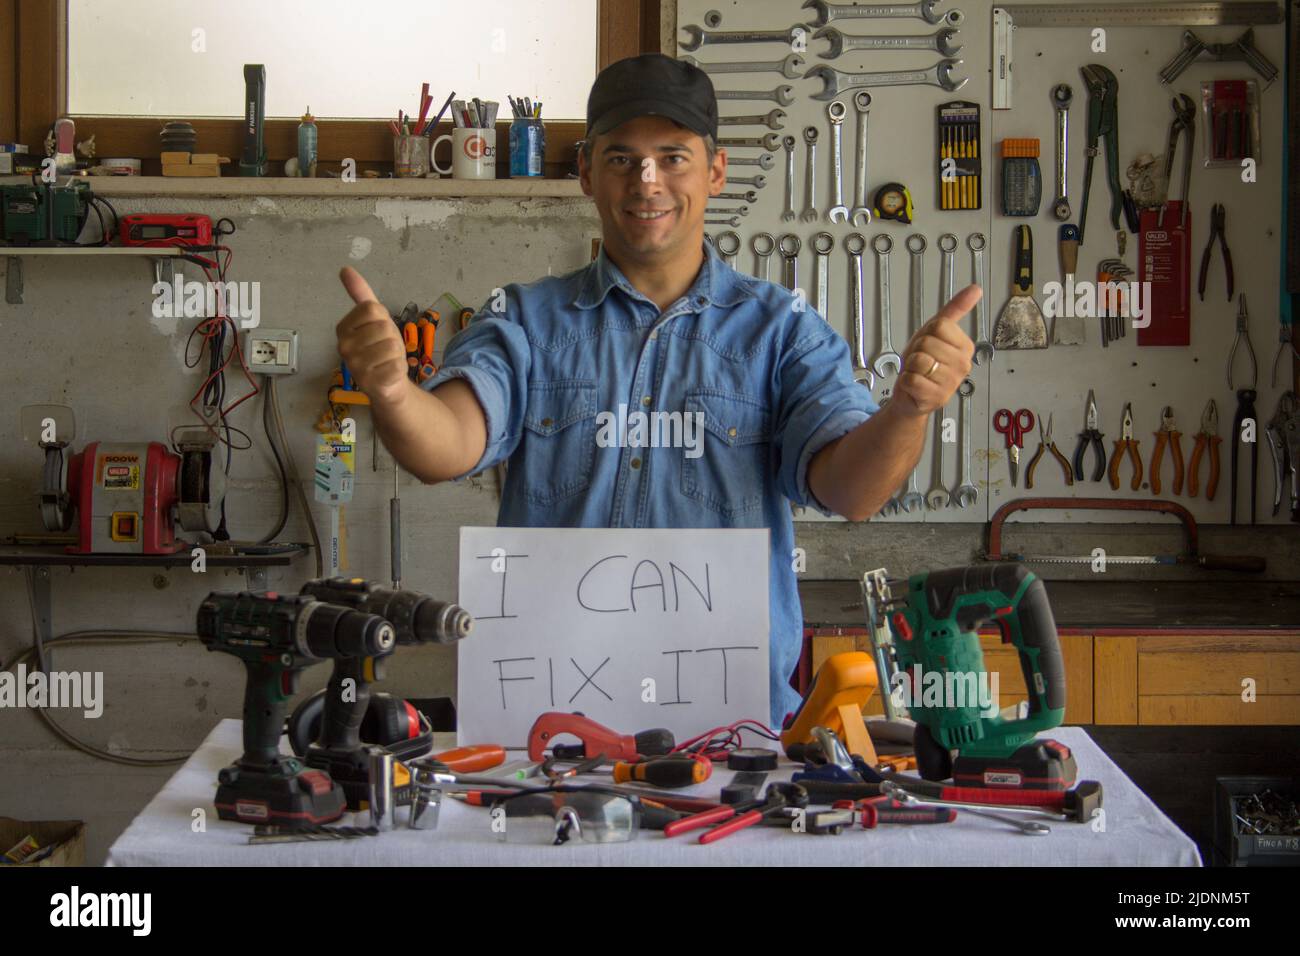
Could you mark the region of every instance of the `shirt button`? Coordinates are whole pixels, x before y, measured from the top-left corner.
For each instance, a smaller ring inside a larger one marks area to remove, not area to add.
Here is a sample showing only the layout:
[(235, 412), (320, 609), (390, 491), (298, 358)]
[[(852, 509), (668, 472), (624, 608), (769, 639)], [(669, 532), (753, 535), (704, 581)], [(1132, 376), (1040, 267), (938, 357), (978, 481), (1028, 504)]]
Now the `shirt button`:
[(639, 469), (641, 462), (641, 458), (633, 458), (630, 463), (631, 467), (634, 469)]
[(647, 395), (642, 398), (641, 402), (643, 406), (649, 406), (652, 400), (651, 396)]
[(728, 429), (728, 436), (734, 438), (737, 434), (737, 430), (734, 426)]
[(550, 427), (553, 423), (553, 419), (549, 418), (543, 418), (540, 423), (544, 427)]
[(649, 338), (651, 341), (656, 340), (658, 336), (657, 330), (650, 333)]

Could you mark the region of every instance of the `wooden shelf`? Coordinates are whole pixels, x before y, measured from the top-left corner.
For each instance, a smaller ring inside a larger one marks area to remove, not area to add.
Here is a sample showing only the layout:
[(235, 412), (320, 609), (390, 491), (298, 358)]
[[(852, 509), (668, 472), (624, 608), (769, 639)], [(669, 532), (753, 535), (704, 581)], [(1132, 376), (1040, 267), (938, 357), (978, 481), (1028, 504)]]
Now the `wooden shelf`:
[(172, 247), (67, 246), (63, 247), (15, 246), (0, 245), (0, 255), (5, 256), (76, 255), (108, 255), (145, 256), (153, 258), (180, 256), (184, 250)]
[[(226, 177), (194, 178), (193, 177), (88, 177), (93, 193), (108, 197), (240, 197), (389, 198), (546, 198), (585, 199), (577, 179), (502, 179), (481, 181), (445, 179), (360, 179), (348, 183), (332, 178), (300, 179), (277, 177)], [(17, 184), (31, 182), (27, 176), (0, 177), (0, 184)]]

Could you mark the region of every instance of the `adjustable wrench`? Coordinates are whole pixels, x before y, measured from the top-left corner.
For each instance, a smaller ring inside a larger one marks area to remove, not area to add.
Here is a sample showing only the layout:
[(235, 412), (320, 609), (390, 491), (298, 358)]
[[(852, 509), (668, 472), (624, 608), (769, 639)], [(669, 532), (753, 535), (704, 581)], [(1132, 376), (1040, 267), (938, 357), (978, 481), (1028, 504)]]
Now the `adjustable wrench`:
[(758, 193), (753, 190), (740, 193), (720, 193), (709, 198), (727, 200), (737, 200), (748, 203), (754, 203), (758, 201)]
[(945, 409), (941, 408), (936, 415), (936, 423), (934, 447), (935, 451), (935, 474), (932, 486), (926, 496), (926, 502), (931, 510), (937, 510), (949, 506), (950, 496), (944, 481), (944, 456), (943, 426)]
[(774, 130), (784, 129), (784, 124), (780, 121), (786, 118), (786, 112), (778, 108), (764, 114), (759, 114), (729, 117), (719, 117), (718, 126), (739, 126), (762, 125)]
[(805, 222), (816, 222), (819, 216), (816, 206), (816, 149), (819, 133), (816, 127), (810, 126), (803, 129), (803, 137), (806, 144), (806, 207), (799, 219)]
[(958, 387), (959, 403), (959, 411), (961, 419), (963, 454), (959, 487), (954, 492), (953, 501), (959, 509), (972, 506), (978, 501), (978, 490), (973, 482), (971, 473), (973, 424), (971, 406), (971, 397), (976, 389), (972, 380), (968, 378)]
[(863, 301), (862, 256), (865, 249), (865, 237), (859, 233), (852, 233), (844, 239), (844, 246), (850, 257), (851, 262), (850, 275), (850, 297), (853, 305), (852, 322), (854, 379), (870, 388), (874, 387), (874, 376), (866, 358), (864, 306)]
[(907, 237), (906, 247), (910, 254), (910, 308), (908, 333), (909, 337), (917, 332), (925, 320), (924, 291), (924, 255), (928, 244), (923, 234), (913, 233)]
[(784, 261), (783, 283), (787, 289), (794, 291), (799, 288), (798, 263), (798, 257), (801, 247), (801, 240), (795, 234), (784, 234), (779, 238), (778, 249)]
[(751, 240), (751, 248), (755, 256), (755, 276), (766, 281), (770, 281), (770, 257), (776, 246), (775, 238), (769, 233), (761, 232), (754, 235)]
[(808, 25), (797, 24), (783, 30), (773, 31), (726, 31), (709, 32), (694, 24), (679, 27), (688, 37), (687, 41), (678, 43), (681, 49), (688, 52), (694, 52), (706, 45), (745, 43), (780, 43), (790, 47), (799, 44), (805, 47), (810, 30)]
[(770, 152), (777, 150), (782, 140), (773, 132), (759, 137), (722, 137), (717, 140), (717, 145), (724, 148), (737, 147), (758, 147)]
[(751, 158), (736, 158), (728, 156), (727, 163), (729, 167), (734, 165), (753, 166), (758, 166), (764, 170), (767, 171), (773, 168), (775, 164), (773, 156), (769, 153), (765, 153), (757, 157)]
[(734, 231), (727, 231), (718, 235), (714, 245), (724, 262), (733, 269), (736, 267), (736, 257), (740, 247), (740, 238)]
[(976, 307), (976, 318), (977, 322), (974, 359), (975, 364), (981, 364), (986, 357), (991, 364), (995, 354), (995, 349), (988, 337), (987, 301), (988, 289), (985, 279), (984, 260), (984, 252), (987, 242), (986, 238), (981, 232), (968, 235), (967, 243), (972, 255), (972, 282), (980, 286), (984, 293), (980, 298)]
[(826, 232), (819, 232), (813, 236), (812, 247), (816, 255), (816, 278), (814, 294), (814, 309), (824, 319), (828, 320), (828, 307), (829, 264), (828, 257), (834, 245), (834, 240), (831, 234)]
[(902, 364), (901, 356), (895, 351), (892, 342), (891, 296), (889, 255), (892, 248), (892, 239), (884, 232), (873, 237), (872, 246), (877, 258), (878, 295), (879, 299), (881, 350), (876, 357), (872, 367), (876, 375), (882, 378), (887, 374), (887, 370), (892, 369), (894, 374), (901, 372)]
[(827, 39), (830, 43), (830, 52), (819, 54), (820, 59), (837, 59), (842, 53), (865, 50), (882, 51), (898, 51), (923, 50), (936, 52), (946, 57), (955, 57), (962, 48), (962, 44), (955, 42), (960, 33), (956, 29), (944, 28), (932, 34), (901, 36), (853, 36), (845, 34), (836, 28), (827, 25), (813, 34), (813, 39)]
[[(864, 91), (860, 91), (854, 94), (853, 102), (858, 116), (858, 124), (855, 151), (856, 180), (854, 198), (854, 205), (850, 212), (850, 220), (853, 225), (870, 225), (872, 214), (866, 198), (867, 166), (867, 125), (871, 100), (871, 93)], [(864, 217), (859, 223), (859, 216)]]
[(796, 214), (793, 206), (795, 187), (794, 183), (795, 169), (794, 151), (796, 142), (794, 136), (785, 136), (781, 142), (786, 154), (786, 172), (785, 207), (781, 217), (782, 221), (790, 222), (796, 220)]
[(825, 65), (817, 65), (806, 72), (805, 78), (819, 77), (823, 80), (824, 88), (822, 92), (812, 95), (811, 99), (824, 101), (834, 99), (846, 91), (868, 87), (922, 85), (935, 85), (949, 92), (956, 92), (968, 82), (968, 77), (955, 81), (951, 75), (953, 69), (965, 61), (958, 59), (944, 58), (928, 69), (911, 71), (886, 71), (851, 73), (837, 70)]
[(828, 212), (828, 218), (832, 223), (849, 221), (849, 209), (843, 202), (842, 179), (842, 160), (841, 129), (847, 110), (842, 102), (836, 101), (827, 105), (827, 113), (831, 128), (832, 139), (833, 197), (832, 207)]
[(830, 3), (825, 0), (805, 0), (801, 8), (817, 10), (817, 18), (812, 25), (821, 26), (838, 19), (851, 18), (859, 19), (912, 18), (921, 19), (933, 25), (943, 22), (955, 27), (960, 25), (965, 17), (959, 9), (942, 15), (936, 11), (940, 0), (924, 0), (909, 4), (881, 4), (871, 5)]
[(939, 236), (937, 244), (942, 254), (940, 274), (941, 306), (945, 305), (954, 298), (955, 292), (954, 264), (958, 240), (955, 235), (948, 233)]
[(791, 53), (782, 60), (772, 61), (756, 61), (713, 63), (700, 63), (690, 56), (682, 57), (681, 61), (697, 67), (710, 74), (721, 73), (730, 73), (777, 72), (789, 79), (801, 79), (801, 71), (805, 64), (804, 58), (798, 54)]
[[(764, 188), (766, 184), (766, 177), (760, 174), (750, 177), (728, 177), (725, 183), (739, 185), (749, 185), (759, 189)], [(756, 194), (750, 193), (756, 198), (748, 200), (752, 202), (757, 200)]]
[(787, 84), (778, 86), (770, 91), (752, 91), (748, 90), (728, 91), (715, 91), (715, 98), (720, 101), (737, 101), (741, 100), (752, 101), (772, 101), (781, 106), (789, 106), (794, 102), (793, 87)]
[(1058, 84), (1052, 88), (1051, 95), (1055, 106), (1056, 124), (1056, 198), (1053, 207), (1053, 214), (1060, 222), (1068, 221), (1072, 215), (1068, 197), (1068, 113), (1072, 100), (1072, 89), (1066, 84)]

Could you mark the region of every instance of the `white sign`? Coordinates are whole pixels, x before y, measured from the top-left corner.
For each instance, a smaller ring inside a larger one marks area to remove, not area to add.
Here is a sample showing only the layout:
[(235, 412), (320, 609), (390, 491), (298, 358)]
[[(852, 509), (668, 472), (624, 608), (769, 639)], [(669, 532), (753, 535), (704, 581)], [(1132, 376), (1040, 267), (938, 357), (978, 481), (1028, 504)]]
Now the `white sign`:
[(458, 739), (463, 743), (493, 743), (522, 748), (535, 718), (547, 711), (578, 712), (625, 735), (660, 726), (671, 730), (679, 741), (748, 716), (766, 724), (769, 717), (769, 533), (767, 529), (591, 529), (462, 527), (460, 542), (459, 603), (475, 617), (474, 631), (458, 645)]

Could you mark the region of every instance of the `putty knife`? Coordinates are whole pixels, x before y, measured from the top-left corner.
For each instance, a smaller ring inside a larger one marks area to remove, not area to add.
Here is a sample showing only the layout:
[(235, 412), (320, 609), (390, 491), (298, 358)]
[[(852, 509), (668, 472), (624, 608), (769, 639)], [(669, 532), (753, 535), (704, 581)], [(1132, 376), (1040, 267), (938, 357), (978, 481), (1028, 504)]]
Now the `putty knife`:
[(1011, 297), (1003, 308), (994, 327), (993, 342), (996, 349), (1039, 349), (1048, 347), (1047, 329), (1043, 315), (1033, 295), (1033, 257), (1032, 234), (1029, 225), (1018, 225), (1016, 229), (1016, 254)]

